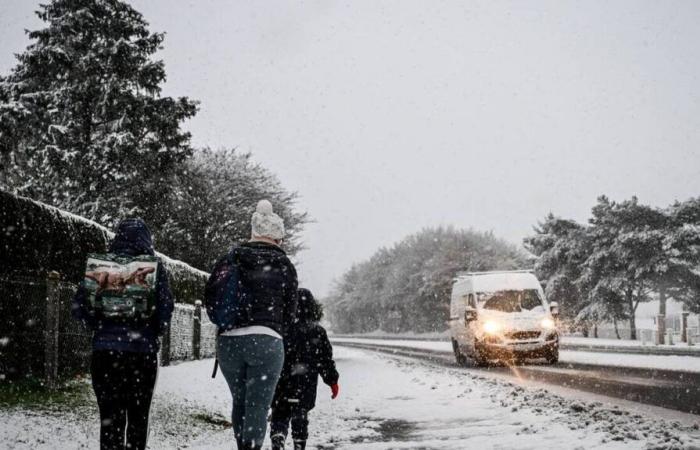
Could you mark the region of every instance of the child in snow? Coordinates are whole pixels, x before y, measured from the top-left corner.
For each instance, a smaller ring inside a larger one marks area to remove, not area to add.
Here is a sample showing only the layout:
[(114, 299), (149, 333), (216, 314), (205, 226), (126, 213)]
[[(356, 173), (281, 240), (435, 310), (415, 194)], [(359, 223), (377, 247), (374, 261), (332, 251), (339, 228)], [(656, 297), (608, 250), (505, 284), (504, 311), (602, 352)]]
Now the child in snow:
[(295, 450), (304, 450), (308, 436), (308, 413), (315, 405), (318, 376), (331, 388), (333, 400), (337, 397), (339, 392), (338, 380), (339, 376), (332, 355), (332, 348), (324, 328), (318, 322), (323, 316), (322, 306), (315, 300), (311, 292), (306, 289), (298, 289), (297, 321), (285, 339), (285, 359), (282, 374), (278, 383), (272, 405), (270, 436), (273, 450), (283, 450), (290, 422)]

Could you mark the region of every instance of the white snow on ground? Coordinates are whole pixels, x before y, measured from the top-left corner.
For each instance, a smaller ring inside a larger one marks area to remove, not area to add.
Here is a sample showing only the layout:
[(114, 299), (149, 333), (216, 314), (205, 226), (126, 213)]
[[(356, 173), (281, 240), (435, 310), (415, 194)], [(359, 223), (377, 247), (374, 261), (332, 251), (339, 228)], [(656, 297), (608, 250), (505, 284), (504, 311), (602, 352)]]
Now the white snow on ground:
[[(700, 449), (700, 431), (671, 422), (650, 418), (598, 402), (570, 401), (541, 389), (531, 389), (465, 372), (428, 363), (337, 346), (336, 358), (341, 376), (341, 397), (331, 402), (329, 388), (320, 384), (318, 406), (311, 414), (310, 449), (533, 449)], [(173, 449), (177, 448), (218, 449), (233, 448), (231, 430), (226, 426), (231, 404), (230, 395), (222, 375), (210, 379), (212, 360), (185, 363), (161, 369), (153, 406), (150, 449)], [(94, 400), (90, 399), (88, 408), (47, 411), (12, 409), (0, 411), (0, 449), (75, 449), (96, 447), (98, 428)]]
[(612, 339), (605, 339), (575, 336), (563, 336), (561, 340), (563, 344), (582, 345), (588, 346), (621, 347), (639, 347), (647, 349), (674, 349), (678, 348), (686, 350), (691, 350), (700, 352), (700, 346), (696, 345), (687, 346), (688, 344), (679, 342), (672, 345), (655, 345), (651, 342), (644, 343), (638, 340)]
[[(634, 354), (592, 352), (560, 350), (560, 362), (567, 362), (611, 366), (673, 370), (683, 371), (700, 372), (700, 358), (695, 356), (650, 355)], [(350, 342), (406, 348), (415, 348), (423, 350), (431, 350), (451, 354), (453, 350), (450, 342), (438, 341), (396, 340), (352, 338), (333, 338), (333, 342)]]

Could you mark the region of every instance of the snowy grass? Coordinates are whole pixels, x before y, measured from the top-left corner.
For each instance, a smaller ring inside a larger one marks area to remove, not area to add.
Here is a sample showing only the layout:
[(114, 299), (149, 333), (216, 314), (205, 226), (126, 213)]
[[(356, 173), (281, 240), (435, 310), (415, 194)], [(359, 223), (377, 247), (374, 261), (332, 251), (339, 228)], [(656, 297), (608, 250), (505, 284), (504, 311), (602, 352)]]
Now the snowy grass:
[(78, 406), (82, 406), (90, 394), (90, 385), (83, 380), (74, 380), (57, 389), (48, 389), (41, 380), (31, 378), (17, 381), (7, 381), (0, 384), (0, 407), (4, 409), (21, 406), (25, 408), (45, 409)]

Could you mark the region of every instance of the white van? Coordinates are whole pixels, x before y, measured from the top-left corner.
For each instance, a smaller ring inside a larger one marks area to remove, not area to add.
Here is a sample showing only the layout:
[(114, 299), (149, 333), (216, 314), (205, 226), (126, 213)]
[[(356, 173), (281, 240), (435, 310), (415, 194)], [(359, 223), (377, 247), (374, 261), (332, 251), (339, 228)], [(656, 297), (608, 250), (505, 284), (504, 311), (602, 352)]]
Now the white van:
[(453, 349), (458, 364), (463, 365), (467, 363), (467, 357), (472, 358), (477, 365), (484, 365), (493, 359), (507, 360), (529, 358), (544, 358), (551, 364), (557, 363), (559, 356), (559, 335), (555, 320), (558, 314), (558, 307), (557, 303), (548, 304), (538, 279), (529, 271), (495, 271), (461, 274), (455, 280), (451, 293), (450, 324)]

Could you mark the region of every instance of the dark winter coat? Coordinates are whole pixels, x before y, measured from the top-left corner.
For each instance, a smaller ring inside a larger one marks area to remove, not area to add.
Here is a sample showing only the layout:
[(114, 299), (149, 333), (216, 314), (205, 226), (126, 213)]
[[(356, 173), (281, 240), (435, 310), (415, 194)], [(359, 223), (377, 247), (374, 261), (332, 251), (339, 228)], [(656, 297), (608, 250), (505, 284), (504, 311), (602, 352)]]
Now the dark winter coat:
[(339, 376), (333, 358), (333, 351), (325, 330), (317, 321), (309, 320), (309, 314), (304, 309), (304, 302), (300, 299), (299, 312), (300, 320), (291, 330), (285, 341), (285, 360), (281, 376), (277, 386), (273, 403), (273, 407), (286, 403), (296, 405), (310, 411), (315, 405), (319, 374), (325, 383), (330, 386), (337, 383)]
[[(72, 306), (72, 314), (74, 318), (80, 320), (90, 329), (94, 331), (92, 345), (94, 350), (114, 350), (132, 352), (156, 352), (158, 348), (158, 337), (167, 329), (174, 307), (174, 300), (171, 292), (165, 267), (159, 263), (157, 271), (158, 275), (156, 286), (156, 309), (155, 313), (148, 322), (128, 324), (121, 322), (115, 322), (109, 319), (100, 319), (91, 314), (87, 291), (81, 283), (73, 299)], [(115, 236), (111, 243), (108, 252), (120, 255), (135, 256), (142, 255), (155, 255), (150, 231), (142, 219), (126, 219), (119, 223)]]
[(287, 329), (294, 321), (297, 304), (297, 274), (294, 266), (281, 248), (275, 245), (257, 241), (251, 241), (234, 247), (226, 257), (237, 266), (240, 279), (239, 283), (241, 311), (234, 317), (232, 323), (223, 325), (222, 331), (250, 326), (266, 326), (285, 336)]

